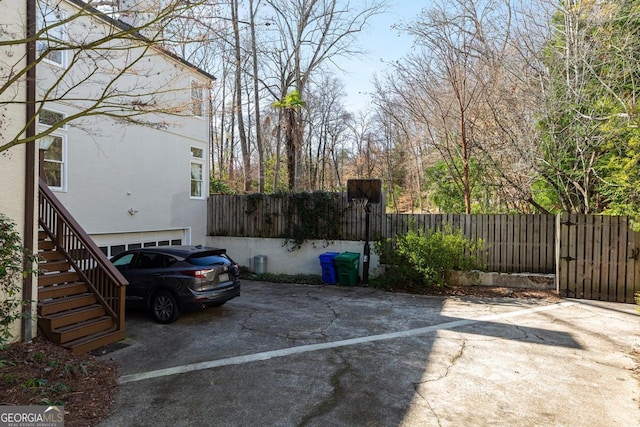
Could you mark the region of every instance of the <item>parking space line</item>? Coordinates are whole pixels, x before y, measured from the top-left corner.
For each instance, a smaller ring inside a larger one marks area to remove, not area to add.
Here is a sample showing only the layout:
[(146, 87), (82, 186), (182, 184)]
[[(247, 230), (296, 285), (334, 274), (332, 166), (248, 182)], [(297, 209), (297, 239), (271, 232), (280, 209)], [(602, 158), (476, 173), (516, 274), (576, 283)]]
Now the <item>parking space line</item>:
[(440, 330), (446, 330), (477, 323), (504, 319), (522, 316), (533, 313), (558, 309), (577, 304), (576, 302), (568, 301), (559, 303), (503, 313), (487, 315), (476, 319), (461, 319), (421, 328), (348, 339), (331, 342), (305, 345), (275, 350), (196, 363), (122, 376), (118, 380), (118, 384), (123, 384), (162, 377), (232, 365), (238, 365), (309, 352), (349, 346), (373, 342), (409, 337), (426, 334)]

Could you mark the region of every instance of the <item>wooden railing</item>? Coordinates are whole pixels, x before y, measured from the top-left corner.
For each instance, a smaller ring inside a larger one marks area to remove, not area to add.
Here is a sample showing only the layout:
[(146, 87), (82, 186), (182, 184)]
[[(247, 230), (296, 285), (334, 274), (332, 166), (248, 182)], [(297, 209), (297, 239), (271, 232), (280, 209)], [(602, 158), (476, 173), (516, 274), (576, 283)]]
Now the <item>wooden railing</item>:
[(57, 248), (65, 257), (73, 269), (82, 279), (117, 326), (118, 330), (124, 331), (125, 323), (125, 286), (129, 284), (122, 275), (111, 263), (103, 253), (59, 201), (43, 181), (39, 182), (39, 224), (41, 228), (55, 244)]

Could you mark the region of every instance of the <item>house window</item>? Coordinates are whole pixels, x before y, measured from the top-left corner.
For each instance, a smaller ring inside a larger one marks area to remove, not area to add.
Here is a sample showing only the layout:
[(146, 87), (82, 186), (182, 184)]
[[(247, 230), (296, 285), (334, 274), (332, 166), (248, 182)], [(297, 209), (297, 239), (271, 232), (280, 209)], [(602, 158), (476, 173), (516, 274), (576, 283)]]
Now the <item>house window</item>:
[(203, 192), (204, 180), (204, 149), (192, 146), (190, 149), (191, 151), (191, 168), (190, 191), (190, 196), (193, 198), (203, 198), (204, 190)]
[[(54, 126), (64, 120), (66, 114), (50, 110), (43, 110), (39, 113), (38, 118), (39, 124), (46, 126)], [(59, 129), (66, 129), (67, 128), (66, 124), (62, 124)]]
[(112, 257), (121, 253), (125, 251), (125, 246), (124, 244), (122, 245), (115, 245), (110, 247), (110, 252)]
[(50, 135), (52, 142), (44, 154), (44, 181), (51, 189), (63, 191), (65, 186), (65, 154), (66, 142), (64, 136), (56, 135)]
[[(56, 133), (63, 133), (61, 134), (51, 134), (44, 136), (40, 139), (40, 147), (46, 150), (44, 154), (44, 177), (42, 177), (45, 182), (51, 189), (56, 190), (64, 191), (66, 187), (66, 136), (63, 131), (67, 129), (66, 124), (62, 124), (56, 129)], [(38, 122), (42, 128), (56, 126), (66, 117), (64, 113), (43, 109), (38, 113)]]
[(191, 82), (191, 113), (196, 116), (200, 117), (204, 117), (204, 85), (200, 82), (193, 80)]
[(203, 187), (203, 165), (199, 163), (193, 162), (191, 164), (191, 198), (202, 198), (203, 196), (202, 185)]
[(194, 147), (193, 146), (190, 148), (191, 152), (191, 156), (192, 158), (203, 159), (204, 157), (204, 151), (202, 148)]
[(58, 7), (54, 7), (44, 2), (38, 2), (39, 7), (38, 24), (38, 29), (42, 32), (37, 43), (38, 55), (45, 55), (45, 60), (54, 64), (61, 66), (65, 66), (65, 52), (62, 48), (65, 37), (65, 27), (63, 23), (65, 17)]

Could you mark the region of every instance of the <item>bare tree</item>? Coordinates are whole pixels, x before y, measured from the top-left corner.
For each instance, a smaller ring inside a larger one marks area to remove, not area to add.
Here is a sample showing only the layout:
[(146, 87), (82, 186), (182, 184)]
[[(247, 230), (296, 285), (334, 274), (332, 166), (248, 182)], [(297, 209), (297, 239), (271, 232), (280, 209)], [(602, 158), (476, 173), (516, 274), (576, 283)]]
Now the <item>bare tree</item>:
[[(102, 12), (85, 2), (37, 2), (37, 27), (27, 30), (25, 22), (4, 26), (0, 47), (4, 52), (0, 66), (0, 110), (12, 104), (25, 104), (26, 100), (19, 98), (17, 89), (36, 67), (46, 67), (47, 71), (37, 78), (38, 91), (34, 112), (23, 127), (13, 134), (2, 131), (9, 123), (0, 122), (0, 152), (13, 146), (37, 140), (64, 126), (74, 126), (91, 130), (94, 122), (92, 118), (106, 116), (120, 121), (158, 128), (172, 126), (170, 116), (191, 115), (193, 106), (189, 87), (179, 83), (181, 75), (175, 73), (158, 76), (147, 60), (163, 53), (159, 50), (164, 26), (174, 16), (196, 6), (198, 2), (169, 1), (160, 8), (157, 3), (149, 2), (144, 10), (113, 9), (103, 6), (109, 13)], [(26, 132), (49, 102), (70, 103), (77, 107), (76, 113), (59, 118), (53, 125), (35, 132)], [(25, 61), (27, 51), (35, 52), (33, 58)], [(117, 18), (128, 19), (128, 24)]]
[[(516, 8), (515, 3), (503, 0), (457, 0), (447, 2), (441, 1), (423, 11), (417, 20), (402, 27), (415, 38), (416, 51), (397, 63), (392, 72), (377, 89), (380, 110), (399, 129), (404, 129), (405, 140), (415, 164), (416, 175), (420, 177), (426, 166), (434, 163), (433, 150), (446, 163), (448, 172), (463, 198), (465, 211), (470, 214), (474, 193), (482, 187), (484, 194), (491, 194), (509, 205), (513, 199), (536, 206), (531, 193), (536, 152), (535, 123), (532, 119), (540, 98), (534, 93), (535, 67), (540, 64), (525, 47), (541, 46), (523, 33), (527, 23), (523, 8)], [(421, 183), (416, 191), (421, 191)]]
[[(346, 7), (346, 3), (339, 0), (265, 0), (274, 16), (274, 23), (281, 33), (275, 47), (278, 52), (276, 68), (283, 74), (272, 79), (265, 79), (266, 86), (280, 103), (292, 89), (296, 89), (303, 101), (306, 96), (307, 86), (316, 71), (339, 55), (358, 54), (359, 50), (354, 46), (355, 35), (361, 31), (371, 17), (382, 11), (381, 2), (375, 0), (367, 1), (358, 9)], [(288, 170), (295, 175), (289, 178), (289, 189), (297, 188), (300, 184), (295, 180), (300, 174), (303, 133), (303, 120), (299, 117), (288, 117), (288, 124), (295, 127), (291, 132), (294, 139), (289, 142), (295, 145), (286, 149), (295, 154), (286, 160), (295, 164)]]
[(345, 95), (342, 83), (335, 76), (328, 74), (322, 74), (322, 78), (316, 83), (312, 82), (312, 87), (309, 93), (309, 100), (307, 104), (307, 122), (308, 130), (307, 135), (309, 139), (306, 161), (307, 185), (311, 189), (325, 189), (338, 188), (341, 184), (341, 176), (335, 166), (337, 154), (346, 145), (347, 131), (352, 118), (345, 108), (343, 102)]
[[(483, 95), (489, 82), (482, 76), (481, 68), (485, 66), (484, 61), (493, 55), (493, 44), (489, 37), (494, 34), (487, 31), (499, 8), (505, 2), (495, 1), (476, 2), (465, 0), (456, 0), (453, 5), (449, 2), (443, 2), (424, 12), (420, 19), (407, 27), (407, 31), (414, 36), (421, 49), (420, 53), (412, 56), (406, 65), (399, 70), (406, 80), (407, 89), (420, 88), (424, 97), (435, 107), (430, 128), (433, 142), (458, 177), (463, 194), (466, 213), (471, 213), (471, 195), (470, 164), (471, 152), (474, 143), (471, 130), (477, 118), (474, 114), (474, 109)], [(426, 75), (429, 82), (419, 81)], [(457, 163), (453, 160), (460, 160), (460, 169)], [(436, 134), (435, 129), (441, 130)], [(435, 121), (439, 123), (436, 128)]]

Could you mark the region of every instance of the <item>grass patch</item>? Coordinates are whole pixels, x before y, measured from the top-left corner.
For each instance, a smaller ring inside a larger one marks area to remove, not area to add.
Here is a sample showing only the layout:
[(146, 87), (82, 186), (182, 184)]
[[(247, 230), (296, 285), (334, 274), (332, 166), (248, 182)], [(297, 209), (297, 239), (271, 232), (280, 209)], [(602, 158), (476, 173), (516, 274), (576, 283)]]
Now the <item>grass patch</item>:
[(241, 275), (240, 278), (245, 280), (262, 281), (276, 283), (298, 284), (313, 285), (323, 285), (322, 277), (318, 275), (299, 274), (291, 275), (267, 273), (256, 274), (246, 271), (241, 271)]

